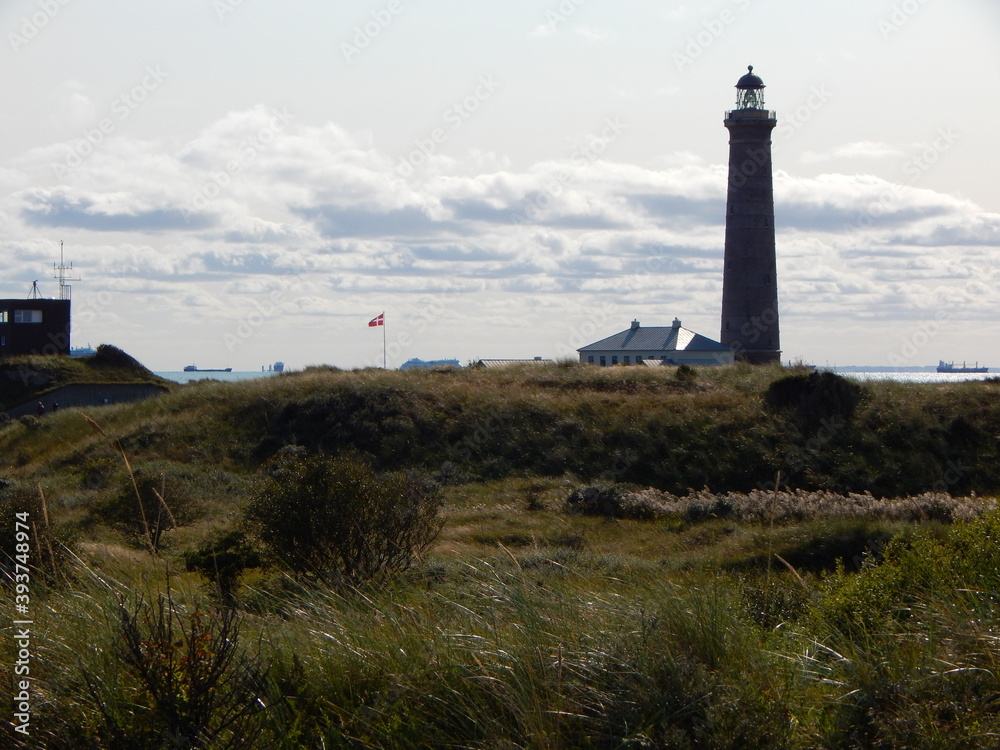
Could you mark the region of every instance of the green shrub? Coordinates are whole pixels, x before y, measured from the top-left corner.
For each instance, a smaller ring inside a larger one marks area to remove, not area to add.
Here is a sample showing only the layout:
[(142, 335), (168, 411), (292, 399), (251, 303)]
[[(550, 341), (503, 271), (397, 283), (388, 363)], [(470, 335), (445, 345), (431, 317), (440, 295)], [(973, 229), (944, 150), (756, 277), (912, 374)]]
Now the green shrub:
[(675, 372), (675, 377), (679, 382), (689, 384), (694, 382), (697, 377), (696, 369), (686, 364), (681, 364)]
[(115, 529), (136, 546), (144, 546), (154, 552), (160, 550), (166, 540), (164, 536), (167, 531), (188, 524), (196, 518), (198, 514), (188, 483), (189, 479), (185, 470), (165, 462), (156, 462), (146, 466), (141, 466), (121, 477), (116, 491), (106, 500), (95, 507), (94, 514), (97, 519)]
[(250, 546), (244, 532), (237, 530), (217, 536), (207, 541), (196, 550), (185, 555), (186, 570), (199, 572), (211, 581), (219, 597), (226, 603), (232, 603), (235, 588), (240, 576), (246, 569), (259, 567), (261, 563), (259, 554)]
[(862, 390), (860, 385), (848, 379), (828, 371), (821, 371), (807, 374), (796, 374), (775, 381), (769, 386), (765, 396), (766, 403), (774, 409), (789, 409), (796, 413), (807, 425), (814, 426), (832, 418), (849, 419), (860, 402)]
[(101, 344), (93, 355), (85, 361), (89, 366), (97, 368), (115, 368), (141, 371), (145, 373), (150, 372), (140, 362), (119, 348), (112, 345)]
[(640, 494), (626, 492), (618, 485), (590, 485), (577, 488), (570, 492), (565, 501), (565, 510), (569, 513), (600, 516), (611, 518), (625, 518), (639, 520), (651, 520), (665, 515), (664, 509), (654, 502), (646, 502)]
[(314, 574), (328, 580), (357, 584), (407, 569), (433, 542), (442, 527), (438, 517), (440, 501), (436, 487), (412, 474), (400, 472), (377, 473), (357, 457), (340, 457), (281, 455), (272, 464), (270, 473), (250, 500), (246, 512), (247, 525), (272, 555), (298, 574)]
[(151, 603), (142, 598), (130, 608), (124, 600), (118, 605), (119, 637), (115, 655), (120, 668), (139, 688), (125, 706), (107, 688), (107, 682), (98, 675), (86, 674), (90, 702), (100, 709), (93, 734), (99, 739), (94, 748), (184, 748), (188, 750), (241, 750), (256, 747), (259, 733), (256, 721), (264, 705), (258, 698), (265, 692), (265, 672), (258, 654), (245, 654), (240, 645), (241, 619), (234, 609), (226, 608), (216, 612), (186, 611), (172, 600), (169, 590)]

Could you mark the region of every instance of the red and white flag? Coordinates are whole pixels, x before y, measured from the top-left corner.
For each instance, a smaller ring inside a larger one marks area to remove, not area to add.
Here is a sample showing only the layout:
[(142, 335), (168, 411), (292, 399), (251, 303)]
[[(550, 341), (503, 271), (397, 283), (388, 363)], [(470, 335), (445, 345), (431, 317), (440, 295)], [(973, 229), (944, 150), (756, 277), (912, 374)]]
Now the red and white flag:
[(384, 312), (368, 322), (368, 327), (384, 326)]

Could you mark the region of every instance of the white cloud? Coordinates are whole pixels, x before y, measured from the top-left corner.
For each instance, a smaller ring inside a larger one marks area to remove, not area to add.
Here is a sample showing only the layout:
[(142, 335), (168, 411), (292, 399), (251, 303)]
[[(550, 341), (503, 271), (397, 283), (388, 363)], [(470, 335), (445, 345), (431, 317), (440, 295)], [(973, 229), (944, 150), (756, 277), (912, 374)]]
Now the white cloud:
[(839, 146), (827, 152), (806, 151), (801, 156), (801, 160), (805, 163), (813, 163), (835, 161), (841, 161), (845, 159), (880, 159), (890, 157), (902, 157), (905, 152), (899, 147), (884, 143), (869, 141), (858, 141)]
[[(567, 326), (600, 300), (615, 301), (623, 320), (608, 325), (610, 333), (633, 317), (682, 316), (714, 337), (724, 236), (726, 168), (685, 151), (662, 155), (651, 168), (596, 158), (547, 160), (516, 170), (505, 157), (480, 151), (454, 156), (404, 180), (395, 173), (393, 161), (364, 134), (354, 134), (335, 124), (313, 125), (292, 119), (230, 174), (226, 165), (241, 156), (240, 144), (270, 125), (276, 111), (256, 107), (224, 116), (181, 145), (116, 136), (63, 180), (25, 187), (18, 178), (0, 208), (0, 225), (6, 229), (0, 271), (19, 279), (50, 264), (54, 246), (37, 238), (58, 233), (85, 278), (75, 289), (81, 305), (98, 289), (113, 290), (113, 305), (80, 325), (78, 335), (91, 342), (114, 341), (142, 356), (165, 356), (147, 341), (168, 337), (211, 355), (240, 320), (229, 312), (283, 289), (281, 308), (231, 354), (262, 360), (293, 359), (279, 350), (322, 339), (333, 316), (346, 338), (337, 346), (310, 348), (311, 361), (357, 364), (356, 348), (370, 345), (352, 320), (392, 304), (409, 309), (421, 295), (437, 295), (468, 311), (467, 333), (449, 329), (451, 355), (525, 354), (521, 350), (498, 351), (515, 340), (481, 343), (498, 316), (530, 331), (542, 309), (565, 316)], [(782, 305), (802, 332), (821, 319), (858, 320), (873, 314), (908, 322), (926, 313), (927, 301), (980, 280), (995, 284), (1000, 260), (1000, 217), (952, 196), (874, 176), (830, 173), (808, 178), (777, 172), (775, 190)], [(41, 147), (20, 155), (18, 169), (44, 174), (53, 148)], [(1000, 303), (995, 292), (979, 296), (979, 314), (1000, 316)], [(429, 335), (423, 355), (449, 343)], [(194, 215), (188, 211), (199, 194), (204, 198)], [(188, 359), (178, 343), (170, 357)]]

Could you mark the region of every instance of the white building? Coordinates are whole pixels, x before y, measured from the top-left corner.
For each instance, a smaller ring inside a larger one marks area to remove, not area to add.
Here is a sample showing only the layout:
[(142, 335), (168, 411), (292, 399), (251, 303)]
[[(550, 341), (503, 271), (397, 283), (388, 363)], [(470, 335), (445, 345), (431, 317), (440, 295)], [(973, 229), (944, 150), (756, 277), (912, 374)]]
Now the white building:
[(581, 363), (601, 366), (642, 364), (651, 365), (724, 365), (734, 363), (734, 353), (722, 344), (683, 327), (680, 320), (675, 318), (671, 327), (641, 327), (638, 320), (633, 320), (630, 328), (579, 349)]

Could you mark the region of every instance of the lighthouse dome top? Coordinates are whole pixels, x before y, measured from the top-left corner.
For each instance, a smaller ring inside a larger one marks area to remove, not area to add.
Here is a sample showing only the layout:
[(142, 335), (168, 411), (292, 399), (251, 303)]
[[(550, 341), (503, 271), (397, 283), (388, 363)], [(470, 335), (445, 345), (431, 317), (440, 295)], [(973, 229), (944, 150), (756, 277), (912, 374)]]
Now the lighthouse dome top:
[(765, 85), (760, 77), (753, 74), (753, 65), (748, 65), (748, 73), (740, 78), (736, 85), (736, 89), (747, 90), (756, 90), (763, 89)]
[(747, 74), (741, 77), (736, 85), (737, 93), (736, 111), (745, 112), (749, 110), (764, 112), (765, 108), (763, 92), (765, 85), (760, 77), (753, 73), (753, 66), (749, 65)]

